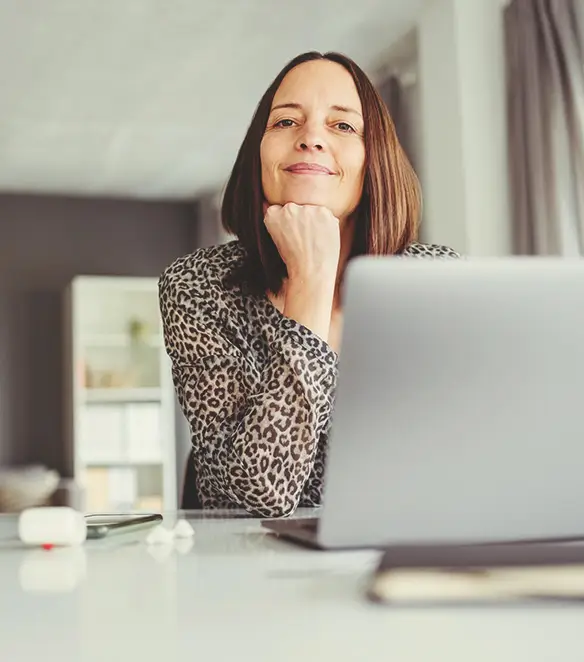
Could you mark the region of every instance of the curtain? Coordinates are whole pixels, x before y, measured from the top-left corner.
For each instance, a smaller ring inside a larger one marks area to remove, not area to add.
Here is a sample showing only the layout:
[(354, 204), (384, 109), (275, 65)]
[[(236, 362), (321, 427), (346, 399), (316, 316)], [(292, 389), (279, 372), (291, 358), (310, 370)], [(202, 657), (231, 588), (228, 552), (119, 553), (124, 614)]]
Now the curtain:
[(584, 255), (584, 75), (583, 0), (512, 0), (505, 10), (505, 42), (506, 52), (510, 178), (515, 248), (515, 253), (533, 255)]

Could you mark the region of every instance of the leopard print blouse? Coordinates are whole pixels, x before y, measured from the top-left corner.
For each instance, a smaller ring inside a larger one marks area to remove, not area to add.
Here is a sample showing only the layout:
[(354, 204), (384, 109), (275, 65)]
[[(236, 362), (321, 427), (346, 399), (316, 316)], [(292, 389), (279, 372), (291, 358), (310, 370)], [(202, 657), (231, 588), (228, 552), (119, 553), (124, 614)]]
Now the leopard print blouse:
[[(163, 272), (159, 284), (160, 305), (167, 353), (171, 359), (173, 378), (179, 401), (190, 427), (199, 500), (204, 508), (243, 508), (256, 516), (275, 517), (291, 514), (298, 506), (320, 505), (329, 429), (337, 376), (338, 356), (325, 342), (304, 326), (282, 315), (265, 296), (244, 294), (242, 288), (225, 286), (226, 277), (241, 265), (246, 253), (238, 241), (199, 250), (175, 261)], [(447, 247), (414, 243), (402, 255), (423, 258), (455, 258), (459, 255)]]

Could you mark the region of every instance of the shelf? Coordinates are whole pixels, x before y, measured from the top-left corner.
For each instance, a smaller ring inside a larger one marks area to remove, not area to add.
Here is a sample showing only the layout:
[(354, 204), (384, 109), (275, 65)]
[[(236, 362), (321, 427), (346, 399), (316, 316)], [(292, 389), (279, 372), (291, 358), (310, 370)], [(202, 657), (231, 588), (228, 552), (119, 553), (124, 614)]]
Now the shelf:
[(126, 468), (152, 466), (159, 466), (164, 464), (164, 460), (162, 458), (149, 460), (112, 460), (108, 461), (98, 460), (92, 460), (86, 461), (81, 458), (82, 465), (86, 468)]
[(64, 312), (66, 335), (65, 365), (67, 384), (67, 429), (71, 431), (70, 445), (74, 450), (74, 466), (86, 482), (84, 498), (94, 511), (101, 510), (107, 505), (126, 508), (143, 496), (155, 496), (169, 510), (175, 509), (177, 500), (175, 456), (176, 420), (175, 399), (170, 360), (165, 349), (158, 299), (158, 277), (92, 276), (76, 276), (67, 291)]
[[(130, 336), (124, 333), (114, 334), (109, 333), (105, 334), (83, 334), (80, 338), (79, 343), (81, 347), (94, 349), (99, 348), (129, 348), (132, 344), (132, 340)], [(161, 348), (163, 345), (162, 337), (157, 335), (151, 335), (135, 343), (145, 345), (152, 348)]]
[(97, 403), (101, 404), (108, 403), (118, 403), (161, 402), (162, 398), (162, 392), (160, 388), (84, 388), (82, 391), (82, 398), (85, 403)]

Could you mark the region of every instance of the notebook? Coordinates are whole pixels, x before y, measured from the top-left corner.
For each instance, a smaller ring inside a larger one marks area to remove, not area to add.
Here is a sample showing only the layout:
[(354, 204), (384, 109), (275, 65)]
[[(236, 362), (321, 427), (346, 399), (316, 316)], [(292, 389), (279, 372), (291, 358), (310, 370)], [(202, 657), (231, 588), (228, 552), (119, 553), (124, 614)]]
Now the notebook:
[(495, 603), (540, 600), (559, 600), (580, 601), (584, 599), (584, 542), (573, 543), (489, 544), (470, 546), (413, 547), (399, 546), (386, 548), (368, 586), (368, 598), (377, 603), (398, 605), (409, 604), (432, 604)]

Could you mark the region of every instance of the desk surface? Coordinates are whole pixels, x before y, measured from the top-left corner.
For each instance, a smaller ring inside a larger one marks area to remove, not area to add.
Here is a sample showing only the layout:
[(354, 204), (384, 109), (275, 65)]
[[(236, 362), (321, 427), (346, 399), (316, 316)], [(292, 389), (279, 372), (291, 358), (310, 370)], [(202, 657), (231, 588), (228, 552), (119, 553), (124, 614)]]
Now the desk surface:
[(252, 519), (199, 519), (200, 514), (192, 513), (188, 517), (196, 531), (192, 547), (166, 548), (146, 546), (143, 533), (115, 537), (108, 541), (90, 541), (77, 550), (24, 550), (15, 540), (16, 518), (0, 517), (0, 659), (63, 662), (103, 662), (110, 659), (131, 662), (197, 660), (245, 662), (249, 660), (364, 662), (404, 660), (447, 660), (453, 662), (584, 660), (584, 605), (554, 605), (470, 608), (391, 608), (372, 605), (363, 598), (363, 587), (378, 557), (376, 552), (322, 552), (305, 550), (276, 539)]

